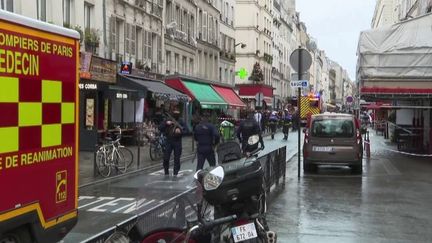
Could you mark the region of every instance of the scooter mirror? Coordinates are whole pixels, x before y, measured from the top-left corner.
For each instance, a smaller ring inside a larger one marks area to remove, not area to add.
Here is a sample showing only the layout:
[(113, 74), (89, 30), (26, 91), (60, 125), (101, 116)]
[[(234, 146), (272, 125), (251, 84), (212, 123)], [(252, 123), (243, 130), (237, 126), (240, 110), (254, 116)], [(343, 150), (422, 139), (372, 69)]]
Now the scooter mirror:
[(259, 141), (259, 135), (253, 135), (249, 137), (248, 141), (248, 145), (254, 145), (258, 143)]
[(194, 179), (197, 180), (199, 179), (200, 175), (200, 173), (203, 171), (201, 169), (197, 171), (194, 175)]

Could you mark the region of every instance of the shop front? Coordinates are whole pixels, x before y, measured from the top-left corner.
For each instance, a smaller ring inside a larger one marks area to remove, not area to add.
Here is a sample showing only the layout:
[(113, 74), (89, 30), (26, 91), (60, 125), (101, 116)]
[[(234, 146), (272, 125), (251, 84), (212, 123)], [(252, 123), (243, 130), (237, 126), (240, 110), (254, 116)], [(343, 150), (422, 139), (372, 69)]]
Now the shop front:
[(163, 113), (168, 111), (177, 110), (182, 112), (186, 110), (187, 103), (188, 103), (190, 98), (186, 95), (170, 87), (161, 81), (144, 78), (140, 76), (130, 75), (118, 75), (118, 84), (133, 89), (144, 89), (148, 91), (146, 96), (142, 101), (144, 105), (143, 112), (143, 117), (142, 121), (148, 122), (153, 121), (156, 125), (160, 123), (163, 118)]
[(79, 108), (80, 140), (80, 150), (92, 151), (101, 137), (104, 137), (109, 130), (119, 126), (124, 130), (126, 137), (132, 123), (137, 117), (131, 114), (138, 110), (133, 107), (137, 106), (136, 101), (145, 96), (146, 90), (144, 89), (138, 90), (120, 86), (116, 83), (117, 66), (116, 62), (91, 55), (90, 53), (81, 53), (81, 59), (80, 82), (79, 86), (80, 94)]
[(274, 100), (273, 95), (273, 87), (268, 85), (262, 84), (240, 84), (236, 85), (239, 90), (239, 94), (240, 96), (246, 104), (249, 109), (263, 109), (261, 110), (271, 109), (275, 105), (277, 105), (277, 103), (273, 105)]

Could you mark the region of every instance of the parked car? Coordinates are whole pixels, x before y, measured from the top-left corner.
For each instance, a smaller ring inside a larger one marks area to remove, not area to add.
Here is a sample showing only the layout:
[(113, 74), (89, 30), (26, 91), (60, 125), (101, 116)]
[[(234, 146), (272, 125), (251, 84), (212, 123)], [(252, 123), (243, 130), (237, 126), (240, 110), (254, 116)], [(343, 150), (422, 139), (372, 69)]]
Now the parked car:
[(314, 115), (310, 118), (304, 131), (303, 160), (303, 167), (305, 172), (316, 170), (318, 165), (337, 165), (350, 166), (353, 172), (358, 173), (362, 173), (362, 167), (363, 147), (360, 122), (353, 115), (337, 113), (323, 113), (325, 114)]

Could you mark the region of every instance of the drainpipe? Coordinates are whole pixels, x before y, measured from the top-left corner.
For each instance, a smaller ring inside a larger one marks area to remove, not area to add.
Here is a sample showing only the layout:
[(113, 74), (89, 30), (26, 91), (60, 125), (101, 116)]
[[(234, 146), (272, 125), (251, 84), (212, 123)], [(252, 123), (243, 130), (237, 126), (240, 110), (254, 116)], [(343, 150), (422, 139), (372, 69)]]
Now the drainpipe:
[[(103, 33), (104, 49), (104, 58), (107, 58), (108, 54), (107, 47), (106, 28), (106, 0), (103, 0)], [(108, 58), (111, 59), (111, 57)]]

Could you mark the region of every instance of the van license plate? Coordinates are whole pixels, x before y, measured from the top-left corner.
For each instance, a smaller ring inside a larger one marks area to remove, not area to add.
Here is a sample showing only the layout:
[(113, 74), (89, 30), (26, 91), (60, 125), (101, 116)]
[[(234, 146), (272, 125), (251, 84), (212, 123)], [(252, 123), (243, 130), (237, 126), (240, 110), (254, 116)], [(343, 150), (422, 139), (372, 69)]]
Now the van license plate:
[(332, 152), (333, 150), (333, 148), (332, 147), (324, 146), (313, 146), (312, 149), (312, 151), (317, 152)]
[(246, 224), (231, 228), (231, 232), (234, 240), (234, 242), (241, 242), (249, 239), (253, 239), (257, 237), (257, 232), (255, 226), (254, 222)]

